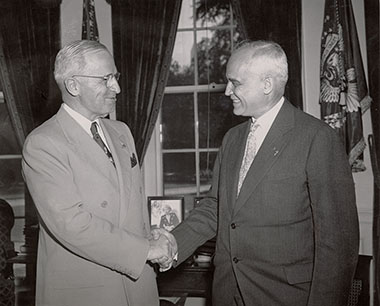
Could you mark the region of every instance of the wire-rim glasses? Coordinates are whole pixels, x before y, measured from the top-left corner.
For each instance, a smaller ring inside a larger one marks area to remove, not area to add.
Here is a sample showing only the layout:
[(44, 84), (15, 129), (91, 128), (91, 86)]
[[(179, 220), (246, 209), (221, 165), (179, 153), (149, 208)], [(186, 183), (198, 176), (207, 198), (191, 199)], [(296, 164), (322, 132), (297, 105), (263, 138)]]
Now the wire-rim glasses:
[(115, 72), (117, 73), (112, 73), (102, 76), (84, 75), (74, 75), (71, 77), (80, 77), (93, 78), (102, 79), (106, 82), (107, 86), (110, 84), (111, 80), (116, 79), (114, 80), (119, 81), (120, 76), (120, 72)]

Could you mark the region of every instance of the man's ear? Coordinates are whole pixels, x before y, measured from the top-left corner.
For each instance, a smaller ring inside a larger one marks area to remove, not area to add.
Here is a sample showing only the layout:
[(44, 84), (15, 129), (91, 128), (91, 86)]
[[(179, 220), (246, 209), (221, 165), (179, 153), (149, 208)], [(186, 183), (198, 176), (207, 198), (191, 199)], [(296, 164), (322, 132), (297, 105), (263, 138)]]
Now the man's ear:
[(273, 80), (272, 76), (266, 76), (264, 79), (264, 94), (268, 95), (269, 94), (273, 91), (274, 83), (274, 78)]
[(73, 96), (77, 96), (78, 95), (80, 91), (79, 89), (79, 85), (75, 79), (73, 78), (69, 78), (64, 81), (65, 87), (68, 93)]

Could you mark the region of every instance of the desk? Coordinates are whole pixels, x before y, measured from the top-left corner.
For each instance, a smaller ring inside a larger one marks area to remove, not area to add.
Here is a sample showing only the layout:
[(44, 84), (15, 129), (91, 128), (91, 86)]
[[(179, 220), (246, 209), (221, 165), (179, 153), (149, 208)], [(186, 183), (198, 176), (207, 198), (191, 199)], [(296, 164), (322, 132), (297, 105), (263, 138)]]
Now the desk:
[(186, 295), (190, 297), (203, 297), (207, 299), (211, 299), (211, 292), (213, 273), (213, 267), (211, 263), (195, 263), (192, 261), (186, 261), (179, 266), (166, 272), (160, 272), (157, 277), (157, 281), (159, 293), (160, 296), (173, 297)]

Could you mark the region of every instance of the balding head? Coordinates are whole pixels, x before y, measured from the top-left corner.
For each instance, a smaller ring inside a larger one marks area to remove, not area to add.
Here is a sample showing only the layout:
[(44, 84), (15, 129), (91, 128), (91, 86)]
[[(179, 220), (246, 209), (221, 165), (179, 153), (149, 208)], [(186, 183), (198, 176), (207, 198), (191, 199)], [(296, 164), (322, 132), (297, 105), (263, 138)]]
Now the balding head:
[(270, 75), (277, 78), (284, 91), (288, 78), (288, 66), (286, 54), (279, 44), (271, 41), (264, 41), (260, 40), (258, 41), (245, 41), (238, 45), (231, 55), (230, 62), (234, 62), (239, 61), (242, 66), (249, 71), (265, 76)]
[(250, 116), (258, 118), (272, 108), (280, 99), (283, 96), (288, 77), (288, 68), (286, 55), (281, 47), (276, 43), (269, 41), (246, 41), (239, 45), (233, 52), (227, 64), (226, 75), (228, 82), (226, 89), (225, 94), (230, 97), (233, 103), (235, 115)]

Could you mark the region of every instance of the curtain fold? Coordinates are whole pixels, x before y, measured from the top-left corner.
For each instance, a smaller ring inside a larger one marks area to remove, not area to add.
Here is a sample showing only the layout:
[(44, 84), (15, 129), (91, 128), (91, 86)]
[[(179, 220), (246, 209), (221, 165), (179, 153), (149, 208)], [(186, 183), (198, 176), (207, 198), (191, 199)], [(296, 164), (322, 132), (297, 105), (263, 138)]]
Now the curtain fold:
[(176, 0), (142, 0), (138, 1), (128, 0), (112, 0), (112, 11), (113, 51), (116, 65), (121, 74), (120, 85), (121, 89), (116, 108), (117, 119), (126, 123), (130, 128), (135, 140), (137, 152), (141, 165), (160, 110), (168, 75), (182, 1)]
[(288, 58), (289, 74), (289, 79), (286, 87), (285, 94), (292, 104), (303, 110), (301, 75), (302, 77), (301, 64), (301, 0), (231, 0), (234, 13), (237, 19), (237, 24), (244, 39), (259, 40), (272, 40), (280, 44), (286, 53)]
[[(14, 102), (14, 107), (21, 122), (22, 132), (24, 138), (34, 128), (51, 116), (58, 109), (60, 104), (59, 91), (53, 77), (54, 59), (60, 44), (60, 35), (59, 22), (60, 14), (59, 5), (53, 8), (46, 8), (37, 1), (21, 0), (3, 1), (0, 4), (1, 15), (0, 22), (1, 47), (3, 55), (0, 81), (4, 90), (7, 105)], [(15, 99), (9, 101), (6, 93), (11, 93)], [(24, 142), (19, 139), (20, 147)]]
[[(0, 22), (0, 82), (4, 92), (5, 101), (11, 117), (21, 150), (25, 138), (30, 131), (54, 114), (58, 109), (61, 102), (59, 90), (53, 78), (53, 71), (55, 56), (60, 46), (60, 0), (48, 1), (14, 0), (10, 1), (2, 0), (0, 4), (1, 17)], [(30, 248), (33, 252), (36, 248), (38, 219), (30, 196), (26, 191), (25, 200), (25, 250)]]

